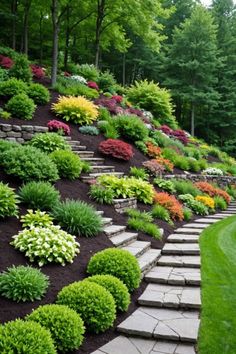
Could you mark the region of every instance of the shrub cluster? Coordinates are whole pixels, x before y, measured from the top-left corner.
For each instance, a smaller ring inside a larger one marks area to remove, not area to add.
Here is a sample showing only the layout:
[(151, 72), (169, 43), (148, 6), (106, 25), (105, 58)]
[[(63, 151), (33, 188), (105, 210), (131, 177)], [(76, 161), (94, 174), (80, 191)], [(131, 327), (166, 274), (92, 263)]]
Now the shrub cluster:
[(12, 97), (8, 102), (5, 107), (8, 112), (10, 112), (13, 117), (19, 118), (27, 120), (31, 120), (35, 111), (36, 107), (33, 100), (30, 98), (24, 93), (19, 93)]
[(195, 197), (196, 200), (201, 202), (202, 203), (209, 209), (214, 210), (215, 206), (214, 199), (208, 196), (202, 196), (200, 195)]
[(148, 170), (151, 175), (156, 176), (161, 176), (164, 171), (165, 171), (165, 167), (159, 163), (158, 163), (156, 159), (151, 159), (153, 160), (145, 161), (142, 165), (146, 168), (144, 169)]
[(49, 278), (45, 275), (39, 270), (35, 268), (28, 266), (19, 266), (17, 267), (13, 266), (0, 274), (0, 294), (5, 297), (14, 301), (20, 302), (40, 300), (44, 295), (49, 285)]
[(125, 283), (130, 292), (139, 287), (141, 279), (141, 273), (139, 265), (137, 259), (127, 251), (119, 249), (108, 248), (95, 254), (96, 255), (92, 256), (89, 262), (87, 270), (89, 274), (95, 275), (96, 274), (105, 274), (112, 275), (118, 278)]
[(60, 202), (53, 208), (53, 216), (62, 228), (76, 236), (92, 237), (97, 235), (102, 229), (102, 220), (93, 207), (81, 201), (69, 200), (67, 199), (66, 201)]
[(102, 332), (112, 326), (115, 319), (116, 311), (115, 302), (111, 293), (102, 286), (90, 281), (84, 280), (85, 281), (76, 282), (64, 287), (58, 294), (57, 299), (57, 303), (61, 305), (66, 305), (74, 310), (79, 313), (85, 324), (86, 328), (91, 332), (97, 333)]
[(134, 166), (130, 168), (130, 175), (136, 178), (140, 178), (140, 179), (144, 180), (144, 181), (149, 179), (149, 175), (148, 174), (144, 168), (139, 168)]
[(40, 227), (48, 227), (52, 225), (53, 224), (52, 220), (53, 220), (51, 216), (45, 212), (37, 210), (35, 211), (31, 210), (27, 210), (27, 213), (21, 217), (20, 221), (22, 222), (22, 226), (25, 228)]
[(132, 147), (128, 144), (120, 140), (110, 139), (101, 142), (99, 146), (99, 151), (104, 154), (106, 155), (110, 155), (118, 159), (121, 159), (126, 161), (130, 160), (133, 156), (134, 155)]
[(47, 126), (50, 132), (55, 132), (63, 134), (61, 135), (65, 135), (69, 136), (71, 132), (70, 133), (70, 129), (69, 125), (66, 124), (57, 120), (50, 120), (47, 124)]
[(153, 182), (154, 184), (155, 185), (159, 187), (159, 188), (164, 190), (170, 193), (175, 193), (175, 189), (174, 184), (171, 180), (168, 180), (160, 178), (155, 178)]
[(2, 218), (12, 216), (17, 216), (18, 214), (18, 207), (17, 205), (18, 201), (17, 197), (14, 192), (14, 190), (7, 185), (2, 182), (0, 182), (0, 218)]
[(208, 209), (202, 202), (198, 201), (190, 194), (182, 194), (184, 195), (179, 195), (179, 199), (189, 208), (196, 214), (199, 215), (207, 215), (209, 214)]
[(67, 306), (54, 304), (50, 304), (48, 305), (40, 306), (29, 315), (28, 315), (26, 319), (38, 323), (45, 328), (50, 331), (53, 340), (55, 344), (57, 350), (63, 353), (75, 350), (79, 348), (82, 343), (85, 330), (84, 326), (83, 321), (78, 313), (72, 309)]
[(118, 131), (119, 135), (132, 141), (144, 140), (147, 139), (149, 133), (148, 129), (142, 121), (137, 116), (127, 115), (119, 115), (114, 121), (115, 126)]
[(39, 149), (48, 154), (54, 151), (61, 150), (71, 150), (70, 146), (64, 138), (64, 137), (56, 133), (52, 132), (53, 133), (38, 133), (33, 136), (29, 143), (30, 145), (35, 147)]
[(59, 175), (62, 178), (66, 178), (70, 180), (73, 180), (79, 177), (82, 171), (82, 163), (78, 155), (77, 155), (71, 151), (60, 150), (56, 150), (50, 154), (50, 157), (57, 167)]
[(150, 157), (155, 159), (156, 158), (160, 156), (161, 154), (161, 148), (148, 141), (149, 142), (146, 142), (147, 151), (147, 155)]
[(40, 84), (36, 83), (32, 83), (28, 86), (27, 93), (28, 95), (36, 104), (43, 105), (47, 104), (49, 102), (50, 98), (49, 90), (44, 86)]
[(177, 220), (182, 221), (183, 219), (183, 210), (182, 206), (179, 202), (173, 195), (169, 195), (169, 194), (165, 192), (160, 192), (162, 193), (156, 193), (154, 198), (154, 202), (164, 207), (169, 211), (170, 215), (173, 220)]
[(24, 252), (31, 262), (37, 262), (39, 266), (43, 266), (44, 264), (53, 262), (65, 265), (67, 262), (72, 263), (74, 258), (79, 252), (79, 243), (75, 241), (75, 237), (71, 235), (60, 229), (60, 227), (52, 225), (46, 228), (36, 227), (32, 227), (19, 232), (17, 235), (13, 236), (13, 240), (11, 243), (14, 247), (22, 252)]
[(209, 195), (210, 197), (219, 196), (223, 197), (227, 203), (228, 205), (231, 199), (229, 194), (223, 190), (219, 188), (214, 187), (214, 186), (207, 182), (196, 182), (195, 185), (200, 191)]

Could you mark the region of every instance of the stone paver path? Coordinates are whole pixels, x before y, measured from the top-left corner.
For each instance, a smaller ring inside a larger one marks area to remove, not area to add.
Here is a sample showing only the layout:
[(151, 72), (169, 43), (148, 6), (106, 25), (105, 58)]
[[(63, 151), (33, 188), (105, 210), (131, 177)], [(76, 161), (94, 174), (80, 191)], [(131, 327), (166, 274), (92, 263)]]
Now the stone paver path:
[[(142, 241), (132, 240), (133, 242), (122, 247), (137, 256), (141, 269), (144, 270), (144, 277), (148, 285), (143, 293), (138, 300), (140, 307), (136, 310), (126, 319), (118, 325), (117, 330), (122, 334), (91, 354), (196, 354), (195, 348), (197, 341), (200, 322), (201, 297), (200, 290), (201, 278), (200, 267), (201, 263), (200, 258), (200, 251), (198, 243), (200, 235), (205, 228), (229, 216), (236, 214), (236, 208), (234, 203), (234, 207), (230, 208), (226, 211), (214, 215), (210, 215), (205, 218), (200, 218), (177, 229), (169, 237), (160, 254), (160, 250), (154, 250), (150, 248), (150, 244)], [(117, 234), (112, 234), (108, 237), (114, 238)], [(125, 232), (122, 228), (121, 234)], [(142, 265), (142, 257), (144, 262)]]

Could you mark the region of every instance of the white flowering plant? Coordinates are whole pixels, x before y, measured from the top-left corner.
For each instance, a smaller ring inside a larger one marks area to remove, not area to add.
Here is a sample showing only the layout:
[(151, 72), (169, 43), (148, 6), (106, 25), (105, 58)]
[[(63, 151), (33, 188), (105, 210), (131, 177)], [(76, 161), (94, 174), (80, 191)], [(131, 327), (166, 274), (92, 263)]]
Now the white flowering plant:
[(71, 79), (69, 80), (74, 80), (80, 82), (82, 84), (86, 85), (87, 83), (87, 81), (83, 76), (79, 75), (73, 75), (67, 78)]
[(76, 242), (75, 237), (66, 232), (61, 230), (60, 226), (51, 225), (47, 227), (32, 227), (19, 232), (17, 235), (13, 236), (13, 240), (11, 243), (14, 247), (24, 253), (29, 258), (30, 262), (36, 261), (40, 267), (44, 265), (44, 264), (53, 262), (58, 263), (64, 266), (66, 262), (71, 263), (80, 250), (80, 244)]
[(214, 167), (209, 167), (202, 171), (202, 174), (207, 175), (223, 176), (224, 174), (222, 170), (218, 168)]

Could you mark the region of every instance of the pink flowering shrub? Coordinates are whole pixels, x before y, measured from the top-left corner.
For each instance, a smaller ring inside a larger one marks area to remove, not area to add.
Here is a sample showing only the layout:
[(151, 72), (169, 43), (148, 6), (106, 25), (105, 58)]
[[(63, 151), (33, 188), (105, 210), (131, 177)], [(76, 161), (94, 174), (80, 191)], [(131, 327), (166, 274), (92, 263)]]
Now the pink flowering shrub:
[(32, 73), (35, 78), (40, 79), (46, 76), (45, 75), (43, 68), (35, 64), (31, 64), (30, 66)]
[(50, 132), (51, 131), (56, 132), (61, 131), (65, 134), (63, 135), (70, 135), (70, 127), (66, 124), (62, 122), (56, 120), (52, 120), (47, 123), (47, 126)]
[(165, 167), (159, 163), (158, 163), (156, 159), (151, 159), (151, 160), (143, 162), (142, 166), (143, 165), (153, 176), (160, 176), (165, 171)]
[(167, 135), (171, 137), (173, 137), (177, 139), (185, 145), (189, 142), (189, 140), (186, 134), (183, 130), (179, 129), (175, 130), (172, 129), (166, 125), (164, 125), (160, 127), (160, 130)]
[(99, 88), (96, 82), (92, 81), (88, 81), (87, 84), (88, 87), (96, 90), (99, 91)]
[(6, 69), (10, 69), (13, 65), (14, 63), (12, 59), (8, 57), (1, 55), (0, 56), (0, 66)]
[(131, 145), (124, 142), (120, 140), (112, 139), (108, 139), (106, 140), (101, 142), (99, 146), (99, 151), (103, 153), (104, 154), (113, 156), (113, 157), (127, 161), (131, 159), (133, 156), (134, 154)]
[(110, 98), (114, 100), (119, 104), (123, 101), (123, 97), (119, 95), (114, 95)]

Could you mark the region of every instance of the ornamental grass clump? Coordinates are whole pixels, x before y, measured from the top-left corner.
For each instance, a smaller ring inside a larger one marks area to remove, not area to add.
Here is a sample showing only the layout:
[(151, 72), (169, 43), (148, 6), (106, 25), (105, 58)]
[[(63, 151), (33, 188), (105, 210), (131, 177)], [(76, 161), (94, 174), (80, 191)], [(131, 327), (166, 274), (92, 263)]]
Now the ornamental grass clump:
[(141, 279), (141, 273), (139, 265), (136, 257), (129, 253), (128, 251), (119, 249), (108, 248), (93, 255), (90, 260), (87, 268), (87, 272), (92, 275), (99, 274), (105, 274), (112, 275), (120, 279), (126, 285), (130, 292), (139, 287)]
[(12, 321), (3, 324), (0, 328), (0, 353), (3, 354), (17, 353), (28, 354), (56, 354), (56, 349), (52, 338), (49, 330), (48, 330), (37, 323), (32, 321), (25, 321), (19, 319)]
[(75, 257), (79, 252), (79, 243), (75, 241), (75, 237), (60, 229), (60, 226), (52, 225), (48, 227), (32, 227), (19, 232), (17, 235), (13, 236), (13, 240), (10, 244), (14, 246), (14, 248), (18, 249), (22, 252), (28, 257), (30, 262), (37, 262), (39, 266), (49, 263), (58, 263), (64, 266), (67, 262), (72, 264)]
[(113, 204), (114, 195), (113, 191), (102, 186), (98, 184), (95, 184), (91, 185), (89, 194), (91, 198), (95, 200), (97, 203), (102, 204), (109, 204), (109, 205)]
[(227, 204), (225, 200), (223, 200), (225, 199), (219, 196), (215, 196), (214, 199), (215, 207), (216, 209), (225, 210), (227, 209)]
[(110, 292), (113, 297), (114, 298), (117, 310), (123, 311), (127, 311), (128, 307), (130, 303), (130, 295), (127, 287), (121, 280), (114, 276), (110, 275), (96, 275), (86, 278), (86, 280), (97, 283), (105, 288)]
[(34, 268), (30, 266), (12, 266), (5, 271), (0, 274), (0, 294), (5, 297), (11, 300), (18, 302), (23, 301), (21, 302), (40, 300), (44, 296), (49, 285), (49, 277), (45, 275), (38, 269)]
[(98, 117), (98, 108), (91, 102), (85, 98), (81, 96), (76, 97), (70, 96), (68, 97), (64, 96), (60, 96), (57, 103), (52, 104), (52, 109), (56, 114), (56, 115), (60, 116), (67, 121), (70, 121), (77, 124), (82, 125), (88, 125), (95, 121)]
[(45, 328), (50, 331), (53, 340), (57, 350), (63, 353), (74, 350), (78, 349), (81, 345), (83, 341), (83, 337), (85, 330), (83, 321), (78, 313), (72, 309), (67, 306), (63, 305), (51, 304), (40, 306), (36, 309), (29, 315), (25, 318), (29, 321), (33, 321), (39, 324)]
[(59, 191), (53, 186), (48, 182), (36, 182), (32, 181), (34, 182), (29, 182), (22, 186), (19, 191), (19, 196), (21, 201), (29, 207), (33, 209), (45, 210), (46, 211), (50, 210), (59, 202), (60, 196)]
[(29, 145), (33, 146), (39, 149), (48, 154), (55, 151), (62, 150), (71, 150), (71, 148), (67, 141), (65, 140), (63, 136), (62, 136), (57, 133), (52, 132), (48, 133), (41, 133), (35, 134), (31, 140), (30, 139)]
[(75, 282), (69, 285), (64, 287), (58, 294), (57, 299), (57, 304), (61, 305), (65, 305), (69, 307), (79, 313), (84, 322), (87, 330), (94, 333), (98, 333), (103, 332), (107, 329), (113, 325), (116, 315), (116, 308), (114, 299), (110, 292), (104, 288), (104, 287), (93, 282), (87, 281), (86, 279), (79, 282)]
[(171, 219), (169, 211), (163, 206), (156, 204), (155, 204), (152, 209), (151, 213), (153, 217), (167, 222), (170, 223), (171, 223)]
[(13, 216), (17, 216), (18, 214), (18, 208), (17, 204), (19, 203), (18, 199), (15, 193), (14, 194), (14, 190), (7, 185), (2, 182), (0, 182), (0, 218), (8, 217)]
[(62, 228), (74, 235), (78, 236), (89, 237), (93, 237), (97, 235), (102, 229), (102, 218), (98, 215), (96, 211), (92, 206), (81, 201), (71, 200), (67, 199), (66, 201), (60, 202), (53, 208), (52, 214), (55, 219)]

